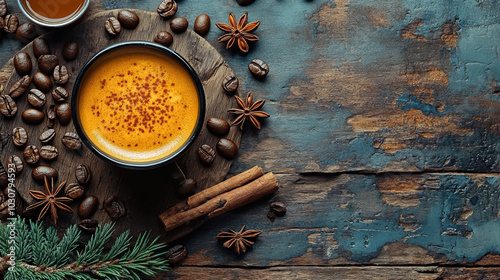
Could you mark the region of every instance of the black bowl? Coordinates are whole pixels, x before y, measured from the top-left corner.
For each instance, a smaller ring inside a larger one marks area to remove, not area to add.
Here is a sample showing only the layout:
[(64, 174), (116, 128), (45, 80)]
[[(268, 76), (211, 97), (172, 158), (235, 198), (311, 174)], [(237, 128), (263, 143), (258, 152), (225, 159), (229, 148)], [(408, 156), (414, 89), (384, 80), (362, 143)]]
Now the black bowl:
[[(203, 87), (199, 78), (195, 71), (185, 59), (177, 53), (172, 50), (161, 45), (145, 41), (130, 41), (113, 45), (106, 48), (94, 55), (84, 66), (77, 77), (72, 93), (71, 108), (74, 125), (83, 143), (94, 153), (105, 161), (120, 167), (131, 169), (151, 169), (171, 163), (177, 159), (190, 147), (201, 130), (204, 121), (206, 105)], [(86, 73), (91, 67), (95, 63), (101, 58), (114, 51), (123, 48), (143, 48), (156, 50), (161, 52), (168, 56), (172, 57), (182, 64), (190, 74), (196, 86), (198, 95), (199, 105), (199, 110), (198, 119), (195, 128), (186, 142), (179, 148), (175, 151), (164, 157), (153, 161), (137, 162), (121, 160), (106, 153), (94, 145), (89, 139), (82, 127), (79, 116), (78, 107), (78, 97), (80, 93), (80, 86)]]

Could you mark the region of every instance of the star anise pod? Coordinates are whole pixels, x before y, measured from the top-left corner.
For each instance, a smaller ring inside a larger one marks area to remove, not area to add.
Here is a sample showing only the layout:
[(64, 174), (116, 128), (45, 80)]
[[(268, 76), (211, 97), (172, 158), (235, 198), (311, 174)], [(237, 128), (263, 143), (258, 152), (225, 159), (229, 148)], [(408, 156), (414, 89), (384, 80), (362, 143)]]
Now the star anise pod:
[(262, 232), (259, 230), (250, 230), (244, 231), (245, 227), (244, 225), (238, 233), (228, 228), (229, 232), (220, 232), (216, 237), (220, 239), (229, 239), (222, 245), (227, 248), (233, 248), (237, 254), (246, 253), (247, 247), (251, 247), (255, 242), (250, 240), (258, 236)]
[(232, 125), (240, 125), (240, 129), (243, 129), (244, 123), (247, 117), (249, 118), (251, 122), (258, 130), (262, 127), (256, 117), (267, 118), (271, 116), (263, 111), (255, 111), (260, 108), (265, 104), (265, 100), (259, 100), (253, 103), (253, 97), (250, 91), (246, 96), (246, 101), (243, 101), (240, 97), (236, 96), (235, 97), (239, 106), (242, 108), (240, 109), (233, 108), (227, 111), (233, 114), (239, 115), (232, 123)]
[(45, 193), (40, 191), (36, 191), (30, 190), (29, 193), (36, 199), (40, 201), (30, 205), (26, 209), (26, 211), (40, 207), (45, 205), (42, 209), (37, 220), (41, 220), (50, 208), (50, 213), (53, 220), (56, 225), (57, 223), (58, 216), (57, 209), (61, 209), (68, 212), (73, 213), (73, 209), (61, 202), (69, 202), (73, 199), (66, 197), (56, 197), (66, 183), (66, 181), (62, 182), (54, 192), (54, 185), (53, 178), (51, 178), (51, 187), (49, 190), (49, 185), (46, 177), (44, 177), (44, 181)]
[(240, 17), (237, 24), (235, 16), (231, 13), (229, 13), (229, 24), (223, 23), (216, 23), (216, 26), (223, 31), (227, 32), (229, 33), (225, 34), (218, 38), (218, 42), (223, 42), (228, 41), (226, 47), (227, 49), (231, 48), (236, 41), (237, 41), (239, 49), (244, 52), (249, 52), (249, 46), (247, 41), (257, 41), (259, 40), (258, 36), (249, 33), (257, 29), (260, 24), (260, 21), (253, 22), (247, 23), (248, 18), (248, 14), (246, 11), (245, 14)]

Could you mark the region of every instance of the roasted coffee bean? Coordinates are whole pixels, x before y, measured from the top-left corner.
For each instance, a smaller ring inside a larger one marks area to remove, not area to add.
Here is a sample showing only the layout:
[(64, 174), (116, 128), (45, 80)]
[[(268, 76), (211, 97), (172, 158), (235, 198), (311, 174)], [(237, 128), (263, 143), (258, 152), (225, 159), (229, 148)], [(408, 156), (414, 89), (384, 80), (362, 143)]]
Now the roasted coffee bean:
[(188, 251), (186, 247), (182, 245), (177, 245), (173, 247), (168, 251), (167, 252), (165, 256), (168, 261), (169, 264), (176, 264), (181, 262), (187, 257), (188, 253)]
[(122, 217), (126, 215), (126, 209), (123, 202), (116, 197), (117, 196), (113, 196), (108, 198), (107, 198), (103, 205), (104, 209), (109, 216), (114, 219), (117, 219)]
[(173, 43), (173, 37), (169, 32), (165, 31), (160, 31), (156, 36), (154, 39), (154, 42), (165, 46), (168, 47)]
[(226, 138), (221, 138), (223, 139), (220, 139), (216, 146), (218, 152), (224, 157), (228, 159), (232, 159), (235, 158), (238, 152), (238, 148), (236, 144), (231, 140)]
[(68, 148), (72, 150), (77, 150), (81, 148), (82, 147), (82, 143), (79, 137), (76, 133), (72, 132), (68, 132), (63, 136), (62, 141), (62, 143)]
[(157, 9), (158, 14), (162, 17), (164, 18), (168, 18), (171, 17), (176, 14), (178, 7), (176, 1), (172, 0), (163, 0), (159, 5)]
[(8, 181), (8, 175), (5, 169), (1, 163), (0, 164), (0, 188), (5, 188), (7, 187), (9, 182)]
[(28, 94), (28, 101), (32, 106), (37, 107), (42, 107), (46, 102), (46, 96), (44, 93), (37, 89), (31, 89)]
[(39, 149), (34, 145), (30, 145), (26, 147), (23, 152), (23, 156), (26, 162), (27, 163), (31, 165), (36, 164), (39, 160), (41, 155)]
[(29, 22), (22, 24), (17, 28), (16, 32), (16, 36), (19, 41), (25, 44), (28, 43), (35, 38), (37, 34), (35, 25), (32, 23)]
[(98, 221), (93, 219), (84, 219), (78, 223), (78, 227), (83, 230), (90, 233), (95, 233), (96, 230), (98, 226)]
[(41, 123), (44, 119), (45, 115), (43, 112), (36, 109), (26, 109), (22, 114), (22, 119), (25, 123), (32, 124), (36, 124)]
[(237, 3), (242, 6), (246, 6), (251, 4), (256, 0), (236, 0)]
[(210, 17), (206, 14), (200, 14), (196, 19), (194, 23), (194, 31), (199, 34), (199, 35), (204, 36), (208, 33), (210, 29), (211, 23)]
[(248, 68), (252, 74), (253, 75), (257, 77), (263, 77), (267, 75), (269, 71), (269, 66), (263, 60), (259, 59), (253, 59), (248, 66)]
[(107, 19), (105, 23), (105, 28), (109, 35), (115, 36), (118, 35), (121, 31), (121, 25), (119, 21), (115, 17), (111, 17)]
[(270, 211), (267, 215), (268, 219), (272, 222), (274, 222), (276, 218), (276, 214), (274, 212)]
[(52, 178), (56, 179), (58, 176), (58, 172), (55, 168), (48, 166), (41, 165), (33, 169), (32, 174), (33, 179), (37, 181), (42, 182), (44, 181), (44, 177), (47, 177), (48, 181), (50, 182), (51, 177)]
[(197, 181), (191, 178), (186, 178), (182, 183), (176, 190), (179, 195), (184, 196), (189, 196), (195, 193), (195, 192), (197, 188)]
[(234, 92), (235, 92), (239, 85), (239, 81), (238, 78), (233, 75), (229, 75), (225, 77), (222, 83), (222, 86), (225, 91), (233, 93)]
[(19, 23), (17, 16), (10, 14), (8, 15), (6, 15), (4, 20), (5, 24), (4, 27), (4, 31), (8, 33), (15, 33), (18, 27)]
[(0, 98), (0, 113), (6, 117), (10, 117), (14, 116), (17, 112), (18, 108), (17, 105), (10, 95), (1, 95)]
[(228, 122), (222, 119), (216, 118), (209, 118), (207, 121), (207, 127), (209, 131), (217, 135), (221, 135), (221, 136), (225, 135), (229, 132), (230, 126)]
[(287, 210), (285, 204), (281, 202), (274, 202), (270, 204), (270, 210), (276, 214), (276, 216), (284, 216)]
[(95, 196), (87, 196), (80, 204), (78, 210), (78, 216), (83, 219), (86, 219), (91, 217), (96, 211), (98, 207), (98, 198)]
[(85, 164), (81, 164), (77, 166), (75, 172), (75, 176), (78, 182), (82, 184), (86, 184), (90, 181), (92, 176), (90, 168), (86, 165)]
[(28, 53), (23, 51), (22, 51), (20, 52), (19, 52), (15, 55), (13, 60), (15, 69), (18, 74), (22, 76), (25, 75), (30, 74), (32, 70), (32, 61)]
[(55, 109), (55, 105), (50, 105), (48, 109), (47, 107), (47, 127), (49, 128), (53, 128), (55, 123), (56, 116)]
[(171, 170), (170, 171), (170, 177), (175, 185), (179, 185), (179, 187), (184, 180), (184, 175), (180, 169), (180, 167), (178, 168), (174, 168)]
[(47, 54), (49, 55), (41, 55), (38, 59), (38, 64), (39, 70), (43, 73), (47, 75), (52, 75), (54, 71), (54, 69), (59, 63), (58, 57), (55, 55)]
[(6, 0), (0, 0), (0, 17), (4, 17), (7, 13), (7, 7)]
[(49, 145), (45, 145), (40, 148), (40, 157), (41, 157), (46, 160), (52, 160), (58, 157), (58, 151), (56, 147)]
[(188, 26), (188, 22), (186, 18), (182, 17), (176, 17), (170, 21), (170, 26), (173, 32), (177, 33), (181, 33), (185, 31), (186, 30)]
[(46, 75), (40, 72), (36, 72), (33, 76), (33, 79), (32, 79), (34, 83), (37, 88), (44, 92), (49, 92), (52, 87), (52, 82), (50, 78)]
[(79, 53), (79, 45), (78, 43), (74, 41), (69, 41), (71, 42), (68, 42), (64, 45), (62, 53), (63, 57), (66, 61), (70, 61), (75, 60)]
[(42, 37), (37, 37), (39, 38), (34, 39), (32, 45), (33, 43), (33, 52), (35, 56), (37, 59), (42, 55), (46, 55), (50, 54), (50, 47), (46, 39)]
[(17, 174), (21, 172), (23, 170), (24, 166), (22, 161), (19, 157), (15, 155), (12, 155), (7, 158), (7, 160), (6, 165), (8, 170), (11, 169), (13, 169), (14, 173)]
[(71, 120), (71, 106), (69, 103), (65, 102), (60, 104), (55, 107), (56, 117), (61, 124), (64, 125), (69, 124)]
[(216, 156), (216, 154), (213, 148), (210, 146), (206, 144), (203, 144), (198, 150), (198, 154), (201, 160), (206, 163), (212, 163), (214, 160)]
[(22, 127), (17, 127), (13, 128), (11, 137), (14, 145), (20, 147), (24, 146), (27, 143), (28, 139), (27, 131)]
[(62, 65), (58, 65), (54, 68), (53, 77), (55, 82), (60, 85), (63, 85), (67, 83), (69, 79), (69, 73), (66, 66)]
[(39, 139), (41, 142), (45, 144), (50, 142), (54, 138), (56, 134), (54, 129), (48, 129), (40, 134)]
[(128, 29), (135, 29), (138, 25), (140, 20), (138, 16), (135, 12), (128, 10), (121, 10), (118, 14), (117, 18), (119, 22), (120, 22), (122, 26)]
[(14, 84), (11, 87), (8, 93), (12, 98), (16, 98), (23, 94), (28, 89), (32, 79), (31, 78), (29, 75), (26, 75), (24, 76)]
[(66, 196), (72, 199), (76, 199), (82, 197), (84, 193), (84, 188), (77, 183), (72, 183), (67, 185), (66, 185), (64, 190), (65, 196)]
[(53, 99), (57, 102), (63, 102), (67, 100), (69, 96), (69, 94), (67, 90), (65, 88), (61, 87), (56, 87), (56, 88), (52, 90), (52, 95)]

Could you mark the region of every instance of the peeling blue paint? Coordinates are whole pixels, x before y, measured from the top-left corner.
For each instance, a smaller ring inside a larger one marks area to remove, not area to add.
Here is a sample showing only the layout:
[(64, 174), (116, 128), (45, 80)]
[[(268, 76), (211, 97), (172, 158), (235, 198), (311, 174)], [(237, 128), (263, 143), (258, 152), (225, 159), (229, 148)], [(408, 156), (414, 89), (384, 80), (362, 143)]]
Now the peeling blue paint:
[(430, 104), (423, 103), (422, 101), (417, 99), (418, 98), (414, 96), (409, 94), (410, 93), (405, 93), (399, 97), (397, 101), (402, 104), (401, 105), (401, 109), (406, 111), (407, 110), (413, 109), (420, 110), (425, 115), (429, 115), (431, 114), (436, 115), (440, 115), (437, 110), (437, 107)]

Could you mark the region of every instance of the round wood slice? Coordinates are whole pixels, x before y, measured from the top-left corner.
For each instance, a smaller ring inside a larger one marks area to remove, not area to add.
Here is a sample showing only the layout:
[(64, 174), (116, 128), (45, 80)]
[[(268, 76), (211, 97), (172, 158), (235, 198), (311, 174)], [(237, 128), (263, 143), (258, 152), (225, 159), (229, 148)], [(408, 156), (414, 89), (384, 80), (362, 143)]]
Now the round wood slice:
[[(118, 10), (110, 10), (91, 15), (86, 19), (73, 27), (44, 35), (50, 44), (52, 53), (59, 57), (60, 63), (67, 66), (71, 76), (70, 81), (65, 87), (68, 91), (72, 90), (73, 84), (80, 70), (89, 58), (105, 47), (120, 42), (135, 40), (152, 41), (157, 33), (164, 30), (173, 33), (174, 41), (170, 48), (185, 58), (193, 67), (202, 81), (206, 96), (207, 109), (205, 118), (216, 117), (230, 121), (233, 117), (226, 111), (237, 106), (234, 97), (225, 93), (221, 86), (223, 77), (234, 74), (219, 53), (204, 39), (189, 29), (181, 34), (175, 34), (170, 30), (168, 22), (155, 13), (141, 10), (134, 10), (141, 19), (137, 28), (133, 30), (123, 29), (118, 36), (112, 37), (105, 32), (104, 23), (107, 18), (117, 15)], [(179, 201), (169, 175), (170, 166), (147, 171), (134, 171), (118, 168), (103, 161), (85, 147), (79, 152), (70, 151), (62, 144), (61, 139), (65, 132), (75, 131), (73, 124), (62, 126), (57, 121), (55, 126), (56, 134), (53, 144), (59, 151), (59, 156), (55, 161), (49, 162), (42, 160), (36, 165), (50, 165), (59, 171), (59, 182), (75, 182), (75, 167), (80, 164), (87, 164), (91, 168), (93, 176), (91, 182), (86, 187), (85, 195), (96, 195), (100, 201), (99, 208), (93, 217), (102, 223), (112, 221), (103, 209), (103, 203), (106, 198), (114, 195), (123, 201), (127, 209), (127, 215), (115, 221), (117, 233), (129, 229), (135, 235), (146, 230), (152, 229), (154, 235), (162, 235), (162, 241), (169, 241), (179, 238), (199, 226), (202, 222), (193, 222), (180, 229), (165, 233), (158, 215)], [(212, 186), (225, 178), (232, 162), (218, 156), (210, 166), (202, 164), (197, 155), (197, 148), (206, 143), (215, 148), (216, 144), (220, 138), (208, 132), (205, 125), (193, 145), (177, 162), (187, 176), (198, 180), (198, 191)], [(2, 148), (0, 160), (4, 166), (8, 156), (13, 154), (22, 157), (22, 150), (15, 147), (10, 139), (12, 128), (19, 126), (25, 127), (29, 136), (28, 144), (42, 146), (38, 138), (41, 132), (47, 129), (46, 121), (38, 125), (29, 125), (22, 122), (21, 112), (30, 107), (25, 94), (16, 99), (19, 109), (17, 115), (10, 119), (2, 117), (2, 135), (8, 135), (9, 142)], [(43, 190), (43, 186), (32, 179), (31, 172), (34, 167), (26, 164), (24, 170), (16, 177), (15, 184), (23, 198), (30, 204), (34, 201), (29, 195), (28, 190)], [(11, 59), (0, 72), (0, 86), (5, 94), (20, 77), (15, 71)], [(62, 58), (62, 48), (67, 41), (78, 41), (80, 48), (80, 52), (76, 60), (68, 62)], [(68, 204), (75, 210), (75, 214), (68, 214), (60, 211), (58, 226), (65, 228), (74, 223), (80, 222), (76, 212), (81, 199)], [(232, 127), (227, 137), (239, 145), (242, 132), (236, 127)], [(37, 70), (31, 42), (22, 49), (30, 54), (34, 63), (33, 75)], [(49, 93), (44, 110), (55, 103)]]

